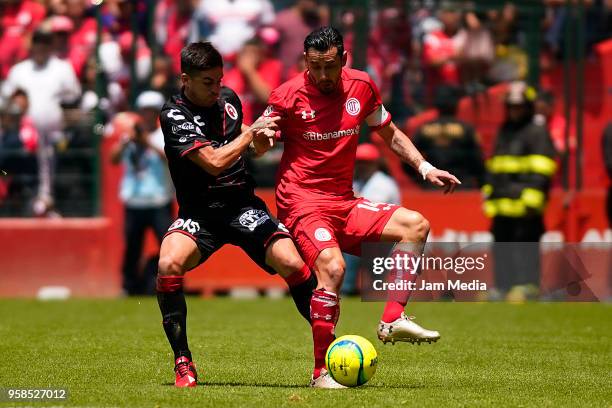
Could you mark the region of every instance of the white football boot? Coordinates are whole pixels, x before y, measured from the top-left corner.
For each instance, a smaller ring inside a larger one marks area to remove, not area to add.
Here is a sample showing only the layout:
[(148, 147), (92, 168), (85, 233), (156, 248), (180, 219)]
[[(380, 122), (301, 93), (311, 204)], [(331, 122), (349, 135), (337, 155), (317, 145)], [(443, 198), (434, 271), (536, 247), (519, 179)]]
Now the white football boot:
[(420, 345), (420, 343), (425, 342), (429, 343), (437, 341), (440, 337), (439, 331), (428, 330), (422, 327), (413, 321), (414, 317), (413, 316), (409, 317), (402, 313), (401, 317), (390, 323), (380, 322), (377, 332), (378, 334), (378, 338), (384, 343), (391, 342), (393, 345), (396, 341), (415, 343)]
[(326, 369), (322, 369), (319, 376), (315, 379), (311, 377), (310, 387), (316, 388), (329, 389), (343, 389), (348, 387), (340, 384), (333, 379)]

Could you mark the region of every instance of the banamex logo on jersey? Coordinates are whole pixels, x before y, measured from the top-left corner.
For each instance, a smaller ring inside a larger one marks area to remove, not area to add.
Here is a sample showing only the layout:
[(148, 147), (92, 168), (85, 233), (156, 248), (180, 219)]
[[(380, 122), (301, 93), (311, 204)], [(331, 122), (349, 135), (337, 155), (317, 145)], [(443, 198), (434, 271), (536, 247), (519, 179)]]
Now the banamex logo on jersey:
[(358, 115), (360, 111), (360, 103), (358, 99), (354, 98), (350, 98), (345, 102), (345, 107), (346, 111), (349, 115), (354, 116)]
[(225, 110), (227, 114), (231, 119), (236, 120), (238, 117), (238, 113), (236, 109), (233, 105), (229, 103), (225, 103)]

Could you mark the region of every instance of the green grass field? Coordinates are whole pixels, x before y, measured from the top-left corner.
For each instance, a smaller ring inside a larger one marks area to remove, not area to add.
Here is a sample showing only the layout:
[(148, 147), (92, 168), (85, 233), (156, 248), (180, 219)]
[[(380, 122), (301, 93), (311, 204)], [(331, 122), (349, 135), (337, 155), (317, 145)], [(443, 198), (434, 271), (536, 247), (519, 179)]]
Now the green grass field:
[(314, 390), (307, 387), (311, 368), (311, 331), (294, 309), (290, 299), (274, 300), (188, 299), (189, 312), (188, 319), (190, 344), (203, 385), (193, 389), (174, 389), (172, 357), (161, 326), (161, 320), (155, 298), (128, 300), (47, 302), (0, 300), (0, 387), (66, 387), (71, 394), (66, 402), (11, 404), (37, 406), (53, 405), (154, 407), (181, 406), (397, 407), (402, 406), (612, 406), (612, 306), (608, 304), (533, 304), (419, 303), (409, 309), (426, 326), (440, 330), (443, 339), (437, 344), (416, 346), (408, 344), (382, 345), (375, 337), (375, 327), (383, 304), (363, 303), (355, 299), (344, 300), (337, 334), (359, 334), (371, 340), (379, 352), (378, 372), (370, 382), (361, 388), (342, 390)]

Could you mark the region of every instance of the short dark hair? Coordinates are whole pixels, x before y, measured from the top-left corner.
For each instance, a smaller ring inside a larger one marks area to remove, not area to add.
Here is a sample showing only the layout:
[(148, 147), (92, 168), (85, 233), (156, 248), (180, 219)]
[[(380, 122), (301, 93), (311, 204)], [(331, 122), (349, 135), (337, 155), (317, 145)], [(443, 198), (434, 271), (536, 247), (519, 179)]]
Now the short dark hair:
[(323, 52), (335, 47), (337, 48), (339, 57), (343, 57), (344, 49), (343, 37), (337, 29), (331, 26), (325, 26), (311, 32), (304, 40), (304, 52), (308, 52), (308, 50), (312, 48), (317, 51)]
[(181, 72), (189, 74), (193, 74), (199, 71), (207, 70), (218, 67), (223, 67), (223, 60), (221, 55), (215, 47), (209, 42), (193, 42), (183, 48), (181, 52)]

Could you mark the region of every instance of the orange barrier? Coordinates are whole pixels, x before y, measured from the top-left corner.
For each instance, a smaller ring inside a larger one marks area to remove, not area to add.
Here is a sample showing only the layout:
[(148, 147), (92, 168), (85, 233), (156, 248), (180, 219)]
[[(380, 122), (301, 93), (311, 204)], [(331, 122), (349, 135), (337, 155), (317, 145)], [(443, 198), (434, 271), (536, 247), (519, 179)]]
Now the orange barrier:
[[(120, 271), (121, 254), (123, 246), (119, 213), (108, 217), (95, 219), (40, 220), (36, 219), (10, 219), (0, 220), (0, 268), (1, 274), (0, 297), (17, 296), (35, 296), (41, 287), (57, 285), (68, 287), (74, 296), (99, 297), (117, 296), (120, 291)], [(461, 242), (479, 240), (488, 229), (489, 223), (480, 210), (481, 200), (479, 192), (459, 192), (450, 196), (435, 192), (412, 191), (404, 194), (403, 201), (405, 206), (423, 213), (431, 221), (433, 238)], [(269, 275), (260, 269), (237, 247), (226, 246), (205, 263), (187, 275), (186, 289), (209, 294), (241, 286), (263, 289), (285, 287), (284, 282), (278, 277)], [(583, 192), (578, 198), (582, 212), (578, 215), (581, 240), (601, 239), (602, 232), (607, 226), (605, 211), (605, 193), (602, 189)], [(569, 217), (564, 204), (565, 198), (562, 191), (554, 191), (546, 218), (548, 230), (562, 230)], [(272, 190), (262, 190), (258, 192), (274, 212), (274, 199)], [(155, 253), (156, 246), (151, 241), (147, 253)], [(543, 274), (543, 283), (548, 277), (552, 270)], [(599, 279), (607, 279), (604, 273)]]

